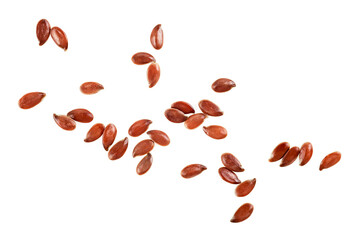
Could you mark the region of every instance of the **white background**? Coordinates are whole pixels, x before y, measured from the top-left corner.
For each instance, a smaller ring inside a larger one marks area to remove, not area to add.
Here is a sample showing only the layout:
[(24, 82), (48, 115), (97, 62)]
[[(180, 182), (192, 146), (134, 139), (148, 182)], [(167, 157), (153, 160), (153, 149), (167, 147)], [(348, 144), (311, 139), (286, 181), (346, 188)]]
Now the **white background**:
[[(358, 1), (301, 0), (297, 1), (177, 1), (147, 1), (2, 1), (0, 5), (1, 38), (0, 69), (1, 92), (0, 211), (0, 239), (88, 239), (331, 239), (357, 239), (356, 223), (357, 209), (357, 125)], [(147, 137), (130, 138), (127, 154), (117, 161), (110, 161), (100, 142), (83, 143), (86, 132), (95, 123), (114, 123), (118, 129), (117, 140), (124, 138), (131, 123), (146, 117), (154, 121), (150, 129), (159, 129), (168, 133), (172, 143), (167, 147), (155, 146), (153, 152), (154, 164), (147, 174), (139, 177), (134, 170), (141, 157), (134, 159), (130, 155), (135, 144)], [(189, 132), (182, 124), (169, 123), (163, 113), (175, 100), (189, 101), (198, 110), (197, 103), (202, 99), (210, 99), (219, 105), (225, 113), (223, 117), (206, 119), (205, 125), (217, 124), (227, 127), (228, 138), (217, 141), (206, 136), (200, 128)], [(249, 196), (240, 199), (234, 195), (235, 186), (220, 179), (216, 170), (222, 166), (220, 157), (223, 152), (230, 152), (237, 156), (247, 171), (237, 174), (242, 181), (256, 176), (258, 185)], [(304, 167), (298, 166), (298, 161), (285, 169), (267, 161), (272, 149), (283, 140), (295, 147), (309, 140), (314, 146), (314, 158)], [(69, 41), (68, 52), (63, 52), (50, 38), (44, 46), (39, 47), (35, 32), (37, 22), (43, 18), (66, 31)], [(62, 114), (79, 107), (88, 109), (96, 116), (91, 124), (77, 124), (76, 131), (68, 132), (61, 129), (52, 120), (52, 113)], [(131, 61), (131, 56), (138, 51), (146, 51), (154, 55), (162, 70), (161, 78), (153, 89), (149, 89), (146, 79), (146, 66), (136, 66)], [(21, 110), (16, 103), (24, 93), (43, 90), (47, 95), (41, 104), (30, 110)], [(246, 201), (256, 206), (252, 216), (242, 223), (232, 224), (230, 220), (236, 209)], [(229, 92), (221, 94), (211, 91), (211, 82), (222, 77), (232, 78), (238, 86)], [(183, 179), (180, 175), (181, 168), (192, 163), (202, 163), (209, 168), (195, 179)], [(149, 39), (152, 28), (160, 22), (163, 26), (165, 46), (159, 51), (152, 48)], [(323, 157), (334, 151), (340, 151), (343, 159), (335, 166), (321, 172), (317, 169)], [(79, 90), (79, 86), (85, 81), (99, 81), (106, 89), (95, 95), (85, 96)]]

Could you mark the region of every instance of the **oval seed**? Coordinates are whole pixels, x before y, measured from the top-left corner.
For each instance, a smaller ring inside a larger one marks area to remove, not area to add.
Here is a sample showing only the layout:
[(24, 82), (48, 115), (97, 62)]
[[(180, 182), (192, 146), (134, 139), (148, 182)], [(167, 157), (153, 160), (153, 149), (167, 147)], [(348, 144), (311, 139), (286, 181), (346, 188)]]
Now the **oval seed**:
[(134, 64), (141, 65), (147, 64), (156, 61), (154, 57), (150, 54), (145, 52), (138, 52), (132, 56), (132, 61)]
[(149, 84), (149, 88), (151, 88), (155, 86), (159, 80), (160, 76), (160, 68), (158, 63), (152, 63), (148, 66), (147, 73), (147, 79)]
[(152, 140), (156, 143), (162, 146), (166, 146), (170, 144), (170, 140), (167, 134), (162, 131), (158, 130), (150, 130), (152, 131), (148, 131), (147, 133)]
[(301, 149), (299, 155), (299, 165), (302, 166), (303, 166), (308, 163), (308, 162), (311, 158), (313, 154), (313, 147), (311, 143), (309, 142), (305, 142), (301, 147)]
[(38, 23), (36, 29), (36, 34), (39, 41), (39, 46), (41, 46), (46, 43), (50, 35), (51, 27), (49, 23), (46, 19), (41, 19)]
[(99, 84), (101, 83), (93, 82), (84, 82), (80, 87), (80, 91), (85, 94), (89, 95), (90, 94), (94, 94), (104, 89), (103, 85)]
[(142, 175), (146, 173), (151, 167), (152, 166), (153, 158), (151, 154), (149, 152), (138, 164), (136, 170), (136, 171), (138, 175)]
[(216, 125), (213, 125), (206, 127), (204, 125), (203, 129), (205, 133), (206, 134), (210, 137), (216, 139), (222, 139), (226, 137), (227, 135), (227, 131), (224, 127)]
[(70, 131), (74, 130), (76, 127), (76, 122), (71, 118), (67, 116), (63, 115), (59, 115), (53, 114), (53, 117), (55, 121), (58, 126), (65, 130)]
[(147, 140), (143, 140), (140, 142), (134, 147), (132, 155), (133, 157), (140, 156), (144, 155), (150, 152), (154, 147), (154, 142), (150, 139), (145, 139)]
[(146, 119), (142, 119), (137, 121), (131, 125), (128, 131), (128, 134), (133, 137), (137, 137), (146, 132), (149, 127), (149, 125), (153, 122), (150, 120)]
[(158, 50), (162, 48), (163, 44), (163, 31), (161, 27), (161, 24), (157, 24), (153, 29), (150, 37), (150, 41), (153, 47)]
[(235, 192), (236, 196), (241, 197), (247, 196), (254, 188), (256, 184), (256, 178), (252, 178), (254, 179), (247, 180), (241, 183), (236, 187)]
[(45, 93), (41, 92), (30, 92), (32, 93), (28, 93), (21, 97), (18, 102), (19, 107), (23, 109), (29, 109), (39, 104), (46, 95)]
[(54, 41), (58, 46), (66, 51), (68, 48), (68, 40), (66, 35), (64, 31), (58, 27), (53, 27), (51, 30), (51, 36)]
[(239, 207), (239, 208), (235, 213), (231, 220), (230, 221), (234, 223), (241, 222), (245, 220), (250, 217), (254, 209), (254, 207), (253, 205), (249, 203), (246, 203)]
[(232, 171), (225, 167), (220, 167), (222, 168), (219, 168), (218, 172), (221, 178), (225, 181), (232, 184), (239, 184), (241, 182), (238, 178), (236, 174)]
[(341, 158), (341, 153), (337, 151), (326, 156), (321, 162), (319, 169), (321, 172), (324, 168), (325, 169), (329, 168), (333, 166), (339, 162)]
[(86, 142), (92, 142), (100, 138), (102, 135), (104, 131), (105, 127), (102, 123), (97, 123), (92, 126), (87, 133), (86, 138), (83, 140)]
[(216, 92), (223, 93), (221, 92), (226, 92), (230, 90), (234, 87), (236, 87), (236, 86), (235, 82), (229, 79), (225, 78), (219, 78), (221, 79), (217, 79), (212, 85), (212, 89)]
[(110, 160), (116, 160), (122, 157), (125, 153), (127, 149), (128, 145), (128, 139), (126, 136), (125, 138), (121, 140), (111, 147), (111, 148), (108, 153), (108, 156)]
[(171, 108), (174, 108), (179, 110), (183, 112), (184, 114), (195, 113), (195, 111), (193, 107), (188, 103), (183, 101), (178, 101), (174, 103), (171, 106)]
[(240, 162), (233, 154), (229, 153), (225, 153), (221, 155), (221, 160), (224, 166), (231, 170), (235, 172), (243, 172), (245, 170), (242, 166)]
[(270, 162), (275, 162), (281, 159), (287, 152), (290, 148), (290, 144), (287, 142), (283, 142), (278, 145), (277, 145), (271, 154), (271, 155), (269, 159)]
[(103, 133), (102, 142), (103, 146), (106, 151), (108, 151), (109, 147), (112, 145), (115, 140), (117, 134), (117, 130), (115, 125), (111, 123), (107, 125)]
[(85, 109), (75, 109), (67, 113), (67, 116), (78, 122), (87, 123), (91, 122), (93, 119), (94, 118), (92, 113)]
[(199, 107), (203, 113), (204, 113), (210, 116), (221, 116), (223, 115), (223, 111), (221, 111), (219, 107), (215, 104), (212, 102), (208, 100), (201, 100), (199, 103)]
[(295, 146), (295, 147), (290, 148), (287, 152), (282, 159), (281, 164), (280, 162), (280, 167), (285, 167), (292, 164), (297, 158), (299, 154), (300, 150), (300, 148)]
[(174, 123), (181, 123), (185, 121), (188, 117), (181, 111), (177, 109), (171, 108), (169, 109), (167, 109), (164, 114), (165, 114), (165, 117), (170, 121)]
[(185, 178), (191, 178), (196, 176), (203, 172), (203, 171), (207, 169), (206, 166), (199, 164), (191, 164), (182, 169), (181, 174), (182, 177)]
[(203, 123), (207, 116), (205, 114), (201, 113), (197, 113), (190, 116), (187, 119), (184, 123), (185, 127), (189, 129), (194, 129), (198, 127)]

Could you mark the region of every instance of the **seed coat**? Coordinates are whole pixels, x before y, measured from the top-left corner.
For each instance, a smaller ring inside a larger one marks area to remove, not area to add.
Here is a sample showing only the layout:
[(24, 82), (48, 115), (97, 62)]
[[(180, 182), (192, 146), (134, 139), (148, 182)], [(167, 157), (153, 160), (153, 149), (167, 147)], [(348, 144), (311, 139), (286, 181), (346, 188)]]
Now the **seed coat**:
[(245, 181), (241, 183), (236, 187), (235, 192), (236, 196), (241, 197), (247, 196), (247, 195), (251, 193), (251, 192), (254, 188), (256, 184), (256, 178), (254, 178)]
[(166, 146), (170, 144), (170, 139), (168, 135), (164, 132), (159, 130), (151, 130), (147, 132), (147, 133), (152, 140), (157, 144), (161, 145), (162, 146)]
[(319, 169), (321, 171), (325, 169), (329, 168), (333, 166), (339, 162), (341, 158), (341, 153), (337, 151), (329, 154), (321, 161)]
[(185, 127), (191, 130), (194, 129), (198, 127), (203, 123), (207, 116), (205, 114), (201, 113), (197, 113), (192, 115), (187, 118), (184, 123)]
[(207, 167), (203, 165), (199, 164), (192, 164), (183, 168), (181, 172), (181, 176), (184, 178), (191, 178), (196, 176), (203, 172), (203, 171), (207, 169)]
[(112, 145), (115, 140), (117, 133), (117, 129), (115, 125), (111, 123), (107, 125), (103, 133), (102, 140), (102, 144), (105, 150), (108, 151), (109, 147)]
[(181, 123), (187, 120), (188, 117), (181, 111), (177, 109), (171, 108), (169, 109), (167, 109), (164, 114), (165, 114), (165, 117), (170, 121), (174, 123)]
[(39, 46), (41, 46), (46, 43), (50, 35), (51, 29), (51, 27), (49, 23), (46, 19), (41, 19), (38, 23), (36, 29), (36, 34), (39, 41)]
[(149, 127), (150, 124), (152, 124), (152, 121), (148, 119), (142, 119), (137, 121), (131, 125), (128, 131), (128, 134), (133, 137), (137, 137), (146, 132)]
[(290, 144), (287, 142), (283, 142), (278, 145), (277, 145), (271, 154), (270, 159), (269, 157), (269, 162), (275, 162), (281, 159), (287, 152), (290, 148)]
[(132, 155), (133, 157), (140, 156), (144, 155), (150, 152), (154, 147), (154, 141), (153, 141), (150, 139), (146, 139), (141, 141), (134, 147)]
[(245, 170), (242, 166), (240, 162), (233, 154), (229, 153), (225, 153), (221, 155), (221, 160), (224, 166), (232, 171), (237, 172), (243, 172)]
[(137, 65), (142, 65), (157, 61), (156, 60), (151, 54), (144, 52), (138, 52), (132, 56), (132, 62)]
[(102, 135), (104, 131), (105, 127), (102, 123), (97, 123), (92, 126), (87, 133), (86, 138), (85, 137), (84, 142), (92, 142), (100, 138)]
[(179, 110), (183, 112), (184, 114), (195, 113), (195, 111), (193, 107), (188, 103), (183, 101), (176, 101), (178, 102), (174, 102), (171, 106), (171, 108), (174, 108)]
[(151, 88), (155, 86), (159, 80), (160, 76), (160, 68), (158, 63), (154, 62), (149, 65), (147, 71), (147, 79), (149, 84), (149, 88)]
[(299, 165), (302, 166), (303, 166), (308, 163), (308, 162), (311, 158), (313, 154), (313, 147), (311, 143), (309, 142), (305, 142), (301, 147), (299, 155)]
[(299, 154), (300, 150), (300, 148), (296, 146), (291, 148), (290, 148), (285, 155), (284, 155), (280, 164), (280, 167), (285, 167), (291, 165), (297, 158)]
[(74, 130), (76, 127), (76, 122), (71, 118), (65, 115), (59, 115), (53, 114), (53, 117), (55, 121), (58, 126), (65, 130), (70, 131)]
[(65, 33), (61, 28), (57, 27), (53, 27), (50, 33), (53, 40), (58, 46), (66, 51), (68, 48), (68, 41), (67, 37)]
[(80, 91), (84, 94), (85, 94), (89, 95), (94, 94), (104, 89), (103, 85), (99, 84), (101, 83), (93, 82), (84, 82), (80, 87)]
[(234, 223), (241, 222), (245, 220), (250, 217), (254, 209), (254, 207), (253, 205), (249, 203), (244, 203), (246, 204), (241, 205), (237, 211), (236, 211), (234, 215), (230, 221)]
[(206, 127), (204, 125), (203, 129), (205, 133), (206, 134), (210, 137), (218, 140), (221, 139), (225, 138), (227, 135), (227, 131), (224, 127), (216, 125), (213, 125)]
[(227, 78), (219, 78), (221, 79), (217, 79), (212, 85), (212, 89), (216, 92), (220, 93), (229, 91), (230, 90), (234, 87), (236, 87), (236, 86), (235, 82)]
[(86, 109), (78, 108), (80, 109), (75, 109), (67, 113), (67, 116), (78, 122), (84, 123), (88, 123), (92, 121), (94, 117), (93, 114)]
[(232, 171), (225, 167), (222, 167), (218, 169), (218, 172), (221, 178), (225, 181), (232, 184), (239, 184), (241, 182), (238, 178), (236, 174)]
[(32, 108), (40, 103), (42, 100), (46, 95), (45, 93), (41, 92), (30, 92), (21, 97), (18, 102), (19, 107), (23, 109), (28, 109)]
[(153, 47), (157, 50), (161, 49), (163, 45), (163, 31), (161, 27), (161, 24), (157, 24), (153, 29), (150, 37), (150, 41)]
[(128, 139), (126, 136), (125, 138), (121, 140), (112, 146), (108, 153), (108, 156), (110, 160), (116, 160), (122, 157), (125, 153), (127, 149), (128, 145)]
[(205, 113), (207, 115), (217, 117), (217, 116), (221, 116), (223, 115), (223, 111), (215, 104), (212, 102), (208, 100), (201, 100), (199, 103), (199, 107), (203, 113)]
[(138, 175), (142, 175), (146, 173), (151, 167), (152, 166), (153, 158), (151, 154), (152, 153), (148, 153), (138, 164), (136, 170), (136, 171)]

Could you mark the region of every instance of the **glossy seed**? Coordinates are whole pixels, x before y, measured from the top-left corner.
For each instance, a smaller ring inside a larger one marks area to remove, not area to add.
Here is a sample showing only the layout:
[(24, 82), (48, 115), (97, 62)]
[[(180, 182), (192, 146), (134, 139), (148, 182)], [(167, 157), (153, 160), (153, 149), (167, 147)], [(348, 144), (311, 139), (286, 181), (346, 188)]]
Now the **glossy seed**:
[(36, 28), (36, 34), (39, 41), (39, 45), (41, 46), (46, 43), (50, 35), (51, 27), (49, 23), (46, 19), (43, 19), (39, 21)]
[(229, 79), (225, 78), (219, 78), (221, 79), (217, 79), (212, 85), (212, 89), (216, 92), (223, 93), (221, 92), (226, 92), (230, 90), (234, 87), (236, 87), (236, 86), (235, 82)]
[(210, 137), (216, 139), (222, 139), (226, 137), (227, 135), (227, 131), (224, 127), (216, 125), (213, 125), (206, 127), (204, 125), (203, 129), (205, 133), (206, 134)]
[(275, 162), (281, 159), (287, 152), (290, 148), (290, 144), (287, 142), (283, 142), (278, 145), (277, 145), (271, 154), (271, 155), (269, 159), (270, 162)]
[(187, 120), (188, 117), (181, 111), (177, 109), (171, 108), (169, 109), (167, 109), (164, 114), (165, 114), (165, 117), (170, 121), (174, 123), (181, 123)]
[(66, 35), (64, 31), (58, 27), (53, 27), (51, 30), (51, 36), (54, 41), (58, 46), (66, 51), (68, 48), (68, 40)]
[(308, 163), (308, 162), (311, 158), (313, 154), (313, 147), (311, 143), (309, 142), (305, 142), (301, 147), (299, 155), (299, 165), (302, 166), (303, 166)]
[(154, 141), (153, 141), (150, 139), (145, 139), (140, 142), (134, 147), (132, 155), (133, 157), (140, 156), (144, 155), (150, 152), (154, 147)]
[(71, 118), (67, 116), (63, 115), (59, 115), (53, 114), (53, 117), (55, 121), (58, 126), (65, 130), (70, 131), (74, 130), (76, 127), (76, 122)]
[(241, 182), (238, 178), (236, 174), (232, 171), (225, 167), (220, 167), (222, 168), (219, 168), (218, 172), (221, 178), (225, 181), (232, 184), (239, 184)]
[(93, 82), (84, 82), (80, 87), (80, 91), (85, 94), (90, 95), (90, 94), (94, 94), (104, 89), (103, 85), (99, 84), (101, 83)]
[(210, 116), (221, 116), (223, 115), (223, 111), (221, 111), (221, 110), (217, 105), (212, 102), (208, 100), (201, 100), (199, 103), (199, 107), (203, 113), (204, 113)]
[(126, 136), (125, 138), (121, 140), (112, 146), (108, 153), (108, 156), (110, 160), (116, 160), (122, 157), (125, 153), (127, 149), (128, 145), (128, 139)]
[(160, 76), (160, 68), (158, 63), (152, 63), (148, 66), (147, 73), (147, 79), (149, 84), (149, 88), (151, 88), (155, 86), (159, 80)]
[(28, 93), (21, 97), (18, 102), (19, 107), (23, 109), (29, 109), (39, 104), (46, 95), (45, 93), (41, 92), (30, 92), (32, 93)]
[(103, 133), (102, 139), (102, 143), (105, 150), (108, 151), (109, 147), (112, 145), (115, 140), (117, 133), (117, 129), (115, 125), (111, 123), (107, 125)]
[(85, 109), (81, 109), (75, 109), (67, 113), (67, 116), (78, 122), (87, 123), (91, 122), (93, 119), (94, 118), (92, 113)]
[(300, 148), (295, 146), (295, 147), (290, 148), (285, 155), (284, 155), (280, 164), (280, 167), (285, 167), (291, 165), (297, 158), (299, 154), (300, 150)]
[(197, 113), (190, 116), (187, 119), (184, 123), (185, 127), (189, 129), (194, 129), (198, 127), (203, 123), (207, 116), (205, 114), (201, 113)]
[(162, 146), (166, 146), (170, 144), (170, 139), (167, 134), (162, 131), (158, 130), (150, 130), (152, 131), (148, 131), (147, 133), (152, 140), (157, 144), (161, 145)]
[(256, 184), (256, 178), (254, 178), (245, 181), (241, 183), (236, 187), (235, 192), (236, 196), (241, 197), (247, 196), (254, 188)]
[(92, 126), (87, 133), (86, 138), (83, 140), (86, 142), (92, 142), (100, 138), (102, 135), (104, 131), (105, 127), (102, 123), (97, 123)]
[(243, 172), (245, 170), (242, 166), (240, 162), (233, 154), (229, 153), (225, 153), (221, 155), (221, 160), (224, 166), (231, 170), (235, 172)]
[(133, 137), (137, 137), (146, 132), (149, 127), (150, 124), (152, 124), (152, 121), (147, 119), (142, 119), (137, 121), (131, 125), (128, 131), (128, 134)]
[(154, 57), (150, 54), (145, 52), (138, 52), (132, 56), (132, 61), (134, 64), (141, 65), (147, 64), (156, 61)]
[(254, 207), (253, 205), (249, 203), (246, 203), (239, 207), (239, 208), (235, 213), (231, 220), (230, 221), (234, 223), (241, 222), (245, 220), (250, 217), (254, 209)]
[(196, 176), (203, 172), (203, 171), (207, 169), (206, 166), (199, 164), (191, 164), (182, 169), (181, 174), (182, 177), (185, 178), (191, 178)]
[(150, 41), (153, 47), (158, 50), (162, 48), (163, 44), (163, 31), (161, 27), (161, 24), (157, 24), (153, 29), (150, 37)]
[(138, 164), (136, 170), (136, 171), (138, 175), (142, 175), (146, 173), (151, 167), (152, 166), (153, 158), (151, 154), (149, 152)]
[(183, 112), (184, 114), (195, 113), (195, 111), (193, 107), (188, 103), (183, 101), (178, 101), (174, 103), (171, 106), (171, 108), (174, 108), (179, 110)]
[(329, 168), (333, 166), (339, 162), (341, 158), (341, 153), (337, 151), (326, 156), (321, 162), (319, 169), (321, 172), (324, 168), (325, 169)]

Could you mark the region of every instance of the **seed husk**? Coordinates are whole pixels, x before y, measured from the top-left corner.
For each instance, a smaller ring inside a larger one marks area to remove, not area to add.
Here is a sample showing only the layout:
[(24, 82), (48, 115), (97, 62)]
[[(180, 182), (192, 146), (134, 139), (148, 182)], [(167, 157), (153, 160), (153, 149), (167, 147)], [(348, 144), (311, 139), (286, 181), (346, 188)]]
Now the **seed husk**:
[(49, 23), (46, 19), (41, 19), (38, 23), (36, 29), (36, 34), (39, 41), (39, 46), (41, 46), (46, 43), (50, 35), (51, 29), (51, 27)]
[(197, 113), (192, 115), (187, 118), (184, 123), (185, 127), (192, 130), (198, 127), (203, 123), (207, 116), (205, 114), (201, 113)]
[(233, 154), (229, 153), (225, 153), (221, 155), (221, 160), (224, 166), (231, 170), (235, 172), (243, 172), (245, 170), (242, 166), (240, 162)]
[(133, 137), (137, 137), (146, 132), (149, 127), (150, 124), (152, 124), (152, 121), (147, 119), (142, 119), (137, 121), (131, 125), (128, 131), (128, 134)]
[(291, 165), (297, 158), (299, 154), (300, 150), (300, 148), (296, 146), (291, 148), (290, 148), (285, 155), (284, 155), (280, 164), (280, 167), (285, 167)]
[(181, 111), (177, 109), (171, 108), (169, 109), (167, 109), (164, 114), (165, 114), (165, 117), (170, 121), (174, 123), (181, 123), (187, 120), (188, 117)]
[(110, 160), (116, 160), (122, 157), (125, 153), (127, 149), (128, 145), (128, 139), (126, 136), (125, 138), (121, 140), (112, 146), (108, 153), (108, 156)]
[(28, 109), (32, 108), (40, 103), (42, 100), (46, 95), (45, 93), (41, 92), (30, 92), (21, 97), (18, 102), (19, 107), (23, 109)]
[(241, 205), (237, 211), (236, 211), (234, 215), (230, 221), (234, 223), (241, 222), (245, 220), (250, 217), (254, 209), (254, 207), (253, 205), (249, 203), (244, 203), (246, 204)]
[(151, 167), (152, 166), (153, 158), (151, 154), (152, 153), (148, 153), (138, 164), (136, 170), (136, 171), (138, 175), (142, 175), (146, 173)]
[(53, 40), (58, 46), (66, 51), (68, 48), (68, 41), (67, 37), (65, 33), (61, 28), (57, 27), (53, 27), (51, 30), (51, 36)]
[(140, 142), (134, 147), (132, 155), (133, 157), (140, 156), (144, 155), (150, 152), (154, 147), (154, 141), (150, 139), (145, 139)]
[(115, 125), (111, 123), (107, 125), (103, 133), (102, 139), (102, 143), (105, 150), (108, 151), (109, 147), (112, 145), (115, 140), (117, 133), (117, 129)]
[(162, 131), (158, 130), (151, 130), (147, 132), (147, 133), (152, 140), (157, 144), (161, 145), (162, 146), (166, 146), (170, 144), (170, 139), (166, 133)]
[(93, 119), (94, 118), (92, 113), (86, 109), (78, 108), (80, 109), (75, 109), (67, 113), (67, 116), (78, 122), (84, 123), (88, 123), (92, 121)]
[(147, 79), (149, 84), (149, 88), (151, 88), (155, 86), (159, 80), (160, 76), (160, 68), (158, 63), (154, 62), (149, 65), (147, 71)]
[(212, 89), (216, 92), (220, 93), (229, 91), (230, 90), (234, 87), (236, 87), (236, 86), (235, 82), (227, 78), (219, 78), (221, 79), (217, 79), (212, 85)]
[(58, 126), (65, 130), (70, 131), (74, 130), (76, 127), (76, 122), (71, 118), (65, 115), (59, 115), (53, 114), (53, 117), (55, 121)]
[(207, 169), (207, 167), (203, 165), (199, 164), (191, 164), (182, 169), (181, 174), (182, 177), (185, 178), (191, 178), (196, 176), (203, 172), (203, 171)]
[(138, 52), (132, 56), (132, 62), (137, 65), (142, 65), (157, 61), (156, 60), (151, 54), (144, 52)]
[(220, 167), (222, 168), (219, 168), (218, 172), (221, 178), (225, 181), (232, 184), (239, 184), (241, 182), (238, 178), (236, 174), (232, 171), (225, 167)]
[(254, 188), (256, 184), (256, 178), (254, 178), (245, 181), (241, 183), (236, 187), (235, 192), (236, 196), (241, 197), (247, 196)]
[(341, 158), (341, 153), (337, 151), (329, 154), (321, 161), (319, 169), (321, 172), (324, 168), (325, 169), (329, 168), (333, 166), (339, 162)]
[(305, 142), (301, 147), (299, 155), (299, 165), (302, 166), (303, 166), (308, 163), (308, 162), (311, 158), (313, 154), (313, 147), (311, 143), (309, 142)]
[(218, 140), (221, 139), (225, 138), (227, 135), (227, 131), (224, 127), (216, 125), (213, 125), (206, 127), (204, 125), (203, 129), (205, 133), (206, 134), (210, 137)]
[(269, 157), (269, 162), (275, 162), (281, 159), (287, 152), (290, 148), (290, 144), (287, 142), (283, 142), (278, 145), (277, 145), (271, 154), (270, 159)]
[(183, 112), (184, 114), (195, 113), (195, 111), (193, 107), (188, 103), (183, 101), (178, 101), (174, 103), (171, 106), (171, 108), (174, 108), (179, 110)]
[(213, 116), (218, 117), (216, 116), (221, 116), (223, 115), (223, 111), (215, 104), (212, 102), (208, 100), (201, 100), (199, 103), (199, 107), (203, 113), (207, 114), (205, 115)]
[(104, 131), (105, 127), (102, 123), (97, 123), (92, 126), (87, 133), (86, 138), (85, 137), (84, 142), (92, 142), (100, 138), (102, 135)]
[(80, 87), (80, 91), (84, 94), (90, 95), (93, 94), (98, 93), (99, 91), (104, 89), (103, 85), (99, 84), (101, 83), (93, 82), (84, 82)]
[(161, 49), (163, 45), (163, 31), (161, 27), (161, 24), (157, 24), (153, 29), (150, 37), (150, 41), (153, 47), (157, 50)]

